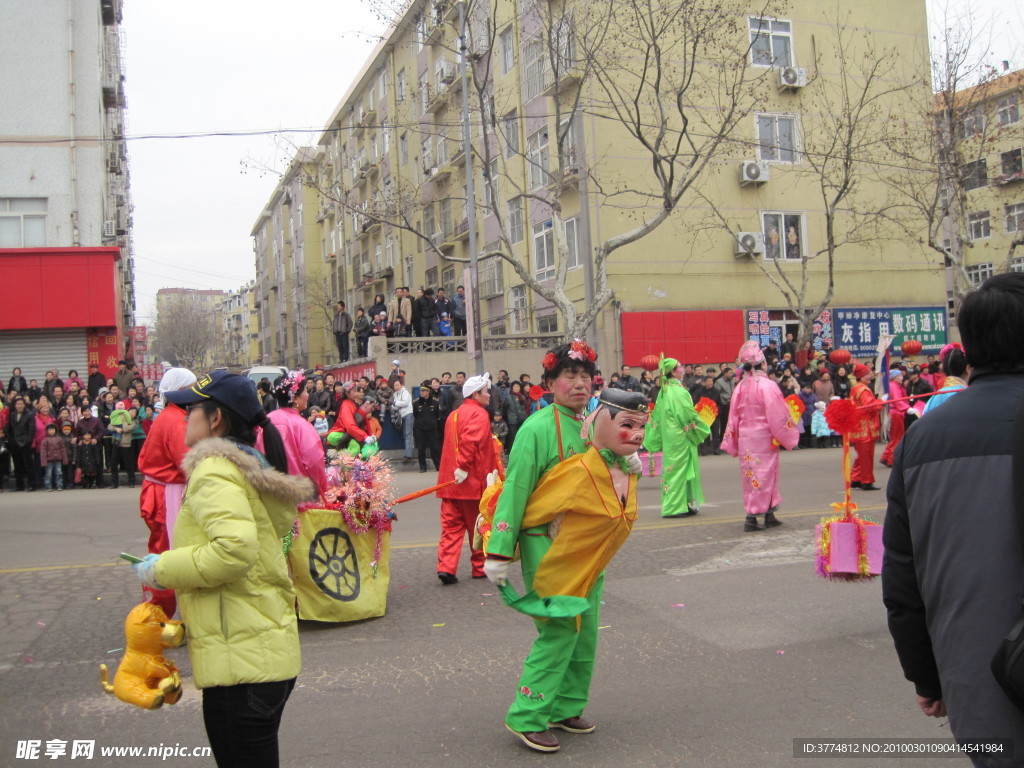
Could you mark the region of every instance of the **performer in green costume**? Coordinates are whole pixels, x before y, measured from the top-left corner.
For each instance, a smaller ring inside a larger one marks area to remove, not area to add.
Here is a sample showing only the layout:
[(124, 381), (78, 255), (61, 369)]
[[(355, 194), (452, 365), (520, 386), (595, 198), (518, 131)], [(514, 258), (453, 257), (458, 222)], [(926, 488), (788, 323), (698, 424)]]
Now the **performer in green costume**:
[(661, 385), (644, 444), (647, 451), (662, 451), (662, 516), (666, 518), (684, 517), (696, 515), (704, 501), (700, 478), (698, 447), (710, 434), (710, 427), (699, 418), (690, 395), (682, 384), (683, 366), (674, 358), (663, 358), (660, 364)]
[[(539, 564), (551, 545), (547, 524), (522, 529), (522, 523), (528, 500), (543, 475), (563, 460), (588, 450), (580, 431), (591, 394), (596, 355), (583, 341), (554, 348), (544, 359), (543, 382), (554, 394), (554, 404), (531, 415), (521, 426), (509, 459), (505, 482), (496, 507), (485, 563), (485, 574), (499, 586), (507, 581), (508, 566), (518, 545), (526, 589), (531, 590)], [(594, 664), (600, 600), (603, 588), (603, 573), (586, 596), (590, 606), (580, 617), (536, 620), (538, 634), (524, 667), (517, 694), (506, 718), (506, 725), (532, 749), (549, 752), (559, 749), (558, 739), (548, 730), (550, 725), (571, 732), (590, 733), (596, 726), (582, 718)]]

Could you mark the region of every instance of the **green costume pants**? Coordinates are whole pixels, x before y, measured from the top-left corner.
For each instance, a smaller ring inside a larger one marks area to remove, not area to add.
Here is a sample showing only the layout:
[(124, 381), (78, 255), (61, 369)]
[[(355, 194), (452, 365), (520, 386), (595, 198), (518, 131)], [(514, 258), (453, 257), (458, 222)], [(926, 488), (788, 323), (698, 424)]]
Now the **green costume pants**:
[(666, 446), (663, 450), (662, 476), (661, 483), (662, 516), (665, 517), (687, 512), (690, 506), (699, 508), (705, 502), (700, 476), (698, 447), (689, 441), (685, 441), (680, 444)]
[[(591, 606), (580, 616), (579, 632), (576, 618), (534, 620), (539, 632), (525, 661), (515, 699), (508, 712), (506, 722), (513, 730), (521, 732), (541, 732), (548, 729), (548, 723), (579, 716), (586, 708), (595, 659), (600, 607), (604, 578), (602, 572), (587, 598)], [(520, 538), (524, 580), (527, 591), (532, 589), (533, 578), (541, 559), (552, 543), (546, 535), (536, 535), (541, 528), (524, 531)]]

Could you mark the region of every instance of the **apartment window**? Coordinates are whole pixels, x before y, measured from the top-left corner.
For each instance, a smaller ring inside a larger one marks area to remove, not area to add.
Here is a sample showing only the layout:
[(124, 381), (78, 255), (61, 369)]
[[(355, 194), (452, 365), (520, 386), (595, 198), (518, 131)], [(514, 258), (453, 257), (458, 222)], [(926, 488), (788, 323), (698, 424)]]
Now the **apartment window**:
[(408, 145), (408, 139), (407, 134), (404, 133), (399, 136), (399, 148), (400, 164), (403, 165), (407, 164), (409, 160)]
[(1015, 124), (1020, 121), (1017, 94), (1012, 94), (1002, 98), (997, 101), (997, 121), (1000, 126)]
[(375, 108), (375, 93), (372, 85), (367, 92), (367, 99), (366, 112), (373, 112)]
[(523, 91), (523, 100), (527, 101), (536, 97), (540, 94), (544, 86), (545, 60), (546, 50), (541, 36), (537, 35), (526, 42), (523, 47), (522, 63)]
[(492, 133), (496, 130), (497, 120), (497, 115), (494, 94), (494, 89), (493, 82), (489, 82), (486, 87), (483, 94), (483, 106), (484, 112), (483, 117), (485, 133)]
[(762, 214), (765, 245), (765, 258), (775, 260), (794, 260), (799, 259), (803, 256), (804, 222), (802, 213), (766, 212)]
[(446, 135), (442, 130), (436, 138), (436, 151), (437, 157), (436, 161), (438, 166), (444, 165), (448, 160), (449, 156), (448, 151), (448, 140)]
[(572, 269), (577, 268), (582, 266), (582, 260), (580, 252), (579, 235), (579, 217), (574, 217), (564, 221), (564, 231), (565, 243), (568, 255), (567, 262), (567, 268)]
[(449, 297), (455, 293), (455, 266), (447, 266), (442, 270), (441, 277), (441, 283), (440, 287), (444, 288)]
[(1011, 263), (1011, 272), (1015, 272), (1019, 273), (1024, 272), (1024, 257), (1015, 257)]
[(436, 231), (434, 217), (434, 205), (432, 202), (425, 204), (424, 208), (423, 221), (424, 234), (431, 237)]
[(759, 159), (763, 161), (796, 162), (796, 118), (786, 116), (761, 114), (756, 117)]
[(390, 138), (391, 128), (385, 125), (382, 130), (382, 152), (383, 156), (387, 156), (390, 146)]
[(424, 46), (427, 35), (427, 25), (428, 21), (426, 15), (420, 15), (416, 21), (416, 29), (417, 51), (421, 50)]
[(575, 130), (573, 124), (572, 117), (561, 122), (559, 130), (559, 134), (561, 138), (560, 151), (561, 167), (565, 173), (569, 173), (577, 169), (577, 163), (575, 141)]
[(46, 247), (46, 224), (47, 198), (0, 198), (0, 248)]
[(385, 240), (384, 257), (384, 267), (394, 267), (394, 245), (392, 237), (388, 235)]
[(383, 265), (382, 259), (383, 251), (382, 245), (378, 243), (374, 248), (374, 269), (379, 272), (382, 269)]
[(387, 90), (387, 72), (386, 68), (382, 68), (378, 78), (379, 102), (383, 105)]
[(379, 147), (376, 135), (373, 135), (370, 140), (370, 151), (369, 155), (371, 164), (377, 163), (379, 159)]
[(425, 270), (425, 285), (433, 287), (438, 285), (438, 270), (436, 266)]
[(497, 205), (500, 198), (498, 187), (499, 175), (498, 161), (494, 160), (486, 166), (483, 172), (484, 177), (483, 182), (485, 197), (485, 205), (489, 213)]
[(407, 94), (406, 73), (403, 68), (398, 74), (396, 84), (396, 98), (399, 103), (403, 102), (405, 99)]
[(510, 242), (514, 244), (522, 241), (524, 237), (523, 208), (523, 201), (521, 197), (517, 197), (507, 202), (507, 208), (508, 226)]
[(976, 288), (980, 286), (984, 281), (993, 276), (994, 272), (993, 268), (993, 264), (989, 262), (973, 265), (966, 266), (966, 272), (971, 285)]
[(1024, 232), (1024, 202), (1015, 204), (1007, 205), (1004, 208), (1006, 233), (1020, 233)]
[(505, 115), (502, 122), (502, 134), (505, 143), (504, 154), (506, 158), (511, 158), (519, 152), (519, 137), (517, 116), (515, 110)]
[(784, 67), (793, 65), (792, 46), (792, 35), (791, 22), (763, 17), (749, 17), (749, 27), (751, 46), (751, 63), (760, 66), (775, 66)]
[(1008, 176), (1021, 174), (1024, 169), (1022, 165), (1022, 150), (1019, 148), (1013, 150), (1001, 153), (1001, 172), (1003, 176)]
[(424, 173), (429, 173), (431, 168), (434, 166), (433, 159), (433, 144), (432, 137), (429, 136), (423, 140), (421, 147), (421, 156)]
[(510, 308), (509, 317), (510, 333), (523, 333), (527, 328), (527, 312), (526, 289), (525, 285), (520, 285), (512, 288), (509, 293)]
[(962, 168), (963, 185), (966, 190), (971, 190), (986, 186), (988, 182), (987, 169), (987, 161), (984, 157), (976, 161), (965, 163)]
[(556, 23), (552, 30), (552, 47), (554, 51), (554, 60), (553, 64), (556, 72), (560, 75), (572, 66), (575, 56), (575, 46), (573, 32), (572, 14), (566, 14)]
[(497, 295), (504, 293), (503, 283), (502, 260), (500, 256), (486, 258), (481, 260), (480, 264), (479, 287), (481, 295), (485, 297)]
[(536, 333), (554, 333), (558, 331), (558, 324), (557, 315), (552, 313), (544, 316), (538, 317), (536, 320)]
[(531, 189), (542, 186), (548, 182), (549, 157), (549, 148), (548, 129), (546, 127), (528, 137), (527, 144), (527, 158), (529, 165), (529, 176)]
[(960, 124), (960, 132), (962, 138), (970, 138), (983, 133), (985, 129), (985, 115), (982, 107), (978, 106), (973, 109), (968, 111), (962, 116)]
[(512, 70), (515, 66), (514, 55), (514, 39), (512, 26), (510, 26), (499, 35), (499, 43), (501, 59), (500, 64), (500, 71), (502, 75), (506, 74)]
[(975, 241), (988, 238), (991, 234), (990, 217), (989, 210), (969, 214), (968, 219), (969, 230), (971, 239)]
[(555, 249), (554, 245), (552, 221), (549, 220), (533, 227), (534, 257), (534, 275), (536, 279), (541, 281), (551, 279), (555, 276)]
[(444, 238), (447, 239), (452, 235), (453, 230), (452, 226), (451, 205), (451, 198), (445, 198), (440, 201), (440, 226)]
[(428, 87), (428, 76), (427, 72), (423, 72), (419, 76), (420, 109), (423, 114), (427, 113), (428, 105), (430, 98), (430, 90)]
[(435, 84), (436, 92), (439, 93), (445, 90), (449, 84), (453, 82), (454, 78), (454, 68), (446, 58), (442, 56), (437, 59), (435, 63)]

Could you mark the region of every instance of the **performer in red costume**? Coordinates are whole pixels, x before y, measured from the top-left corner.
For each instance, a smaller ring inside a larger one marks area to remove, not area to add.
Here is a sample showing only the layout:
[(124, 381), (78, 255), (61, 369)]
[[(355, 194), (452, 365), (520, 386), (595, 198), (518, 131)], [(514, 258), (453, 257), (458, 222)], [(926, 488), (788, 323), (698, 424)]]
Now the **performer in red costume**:
[[(173, 534), (173, 527), (182, 503), (186, 479), (181, 468), (182, 461), (188, 449), (185, 444), (187, 415), (183, 408), (165, 400), (167, 392), (191, 387), (197, 380), (192, 372), (184, 368), (169, 368), (158, 385), (162, 405), (138, 457), (138, 468), (143, 477), (140, 495), (140, 513), (150, 530), (148, 549), (150, 553), (159, 554), (170, 549)], [(148, 601), (159, 605), (168, 617), (173, 617), (177, 608), (174, 591), (169, 589), (156, 590), (143, 586), (143, 593)]]
[(484, 551), (472, 549), (472, 534), (479, 510), (480, 499), (487, 484), (487, 474), (498, 468), (491, 430), (491, 418), (486, 408), (490, 401), (490, 376), (486, 373), (466, 380), (462, 389), (464, 403), (446, 419), (438, 480), (438, 484), (455, 479), (456, 484), (440, 489), (436, 494), (441, 500), (442, 533), (438, 548), (437, 576), (445, 585), (457, 583), (457, 570), (463, 541), (469, 533), (471, 550), (471, 571), (473, 578), (483, 578)]
[(874, 485), (873, 464), (875, 445), (880, 433), (880, 409), (884, 402), (877, 399), (871, 389), (870, 384), (876, 374), (863, 364), (857, 364), (854, 369), (854, 376), (856, 383), (851, 390), (850, 398), (859, 409), (860, 425), (848, 436), (856, 452), (856, 459), (851, 470), (851, 487), (863, 490), (878, 490), (878, 486)]

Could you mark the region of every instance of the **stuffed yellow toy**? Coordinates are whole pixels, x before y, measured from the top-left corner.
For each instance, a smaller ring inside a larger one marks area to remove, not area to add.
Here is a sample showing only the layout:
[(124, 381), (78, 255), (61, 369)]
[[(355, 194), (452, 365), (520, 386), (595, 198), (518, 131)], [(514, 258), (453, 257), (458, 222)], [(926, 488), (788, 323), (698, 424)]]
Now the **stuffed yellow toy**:
[(158, 709), (165, 703), (175, 704), (181, 697), (181, 677), (175, 664), (161, 655), (164, 648), (178, 647), (184, 641), (184, 628), (180, 621), (168, 620), (163, 610), (154, 603), (140, 603), (128, 615), (125, 623), (126, 651), (116, 673), (113, 686), (109, 684), (107, 665), (100, 664), (100, 681), (106, 693), (116, 695), (118, 699), (145, 709)]

